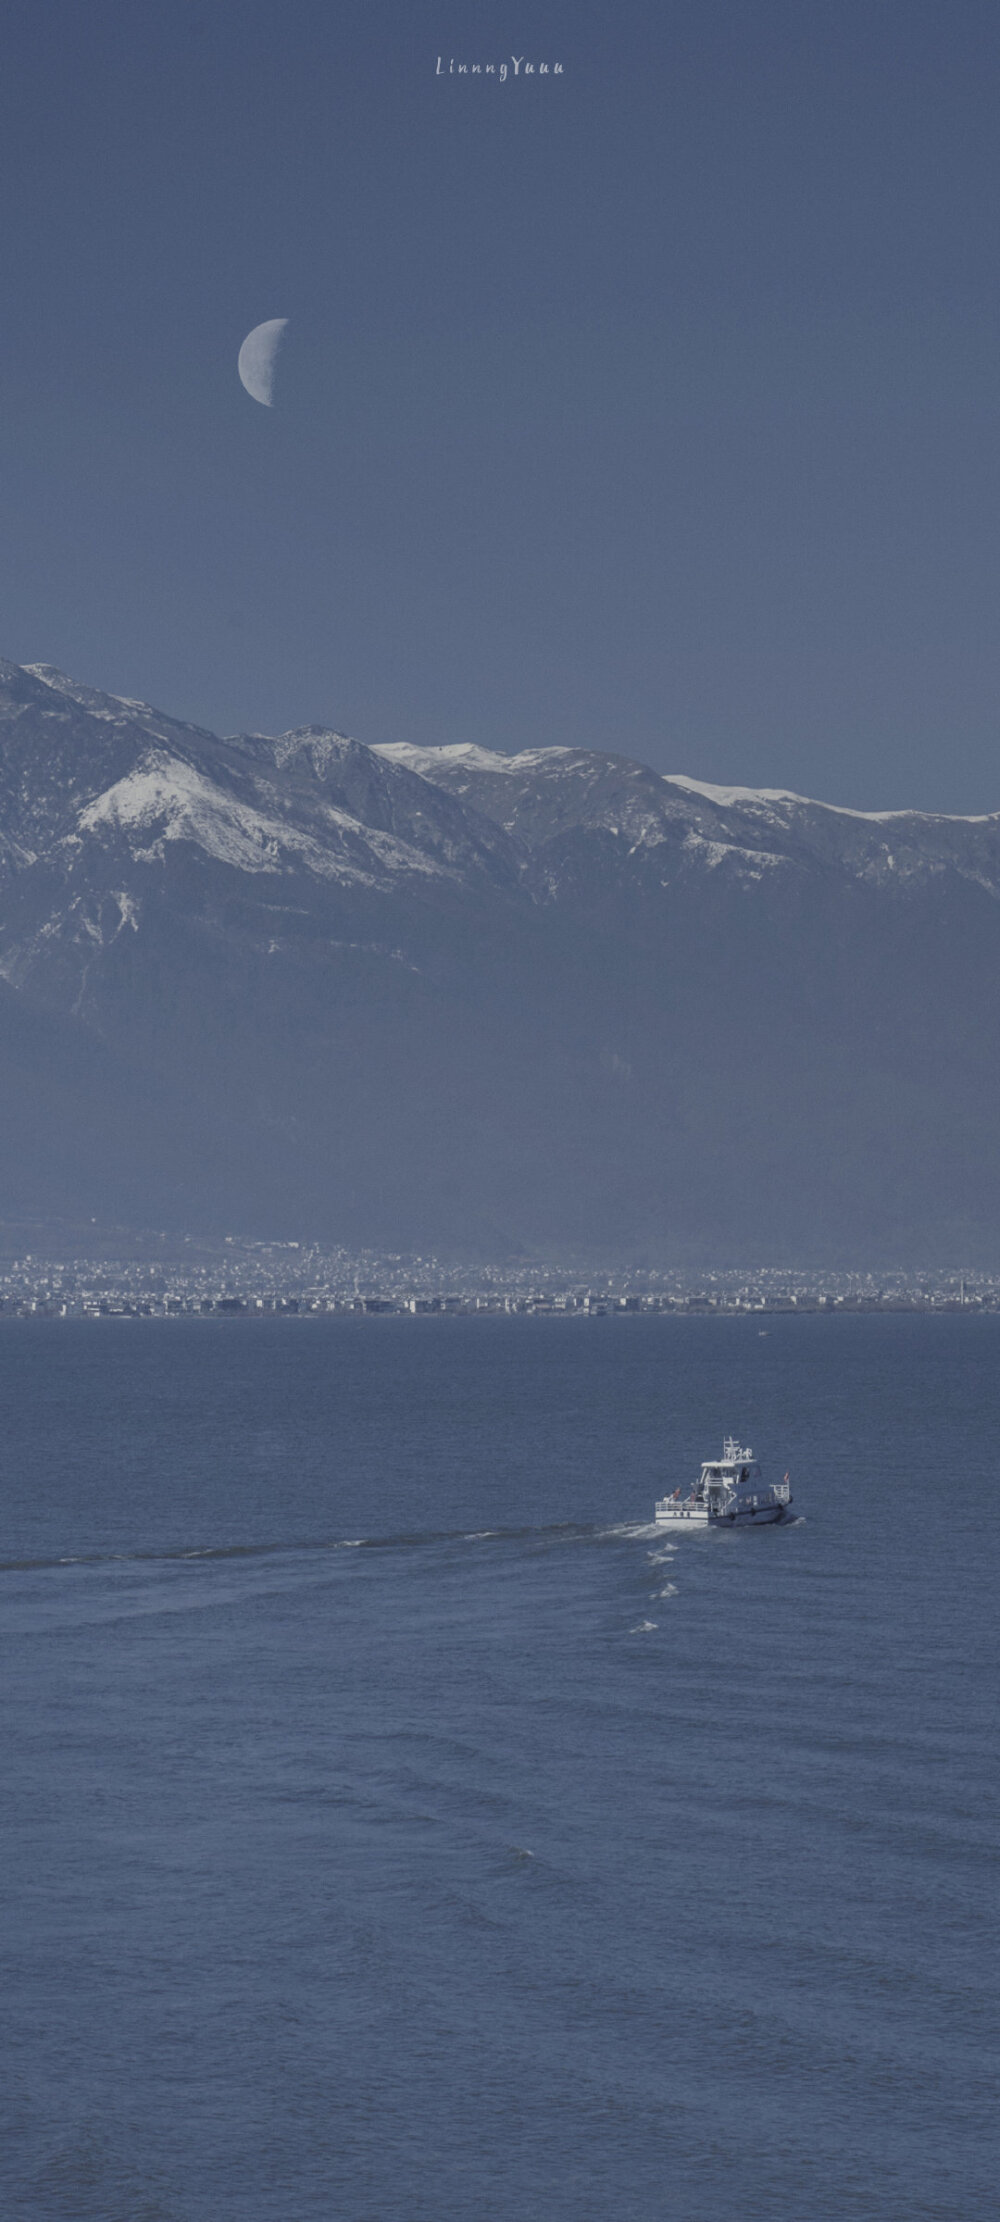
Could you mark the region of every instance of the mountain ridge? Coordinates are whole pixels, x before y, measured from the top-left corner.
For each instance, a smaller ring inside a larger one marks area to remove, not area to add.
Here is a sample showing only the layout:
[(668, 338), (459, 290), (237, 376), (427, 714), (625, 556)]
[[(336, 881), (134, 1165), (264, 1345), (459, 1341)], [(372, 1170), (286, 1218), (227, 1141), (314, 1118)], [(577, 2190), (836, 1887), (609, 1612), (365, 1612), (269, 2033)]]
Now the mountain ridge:
[[(49, 665), (0, 665), (0, 1216), (52, 1209), (195, 1230), (308, 1235), (487, 1256), (548, 1247), (699, 1261), (737, 1246), (742, 1256), (994, 1259), (1000, 1252), (1000, 1188), (992, 1108), (1000, 1075), (996, 998), (1000, 948), (1000, 814), (861, 813), (780, 791), (717, 787), (597, 751), (367, 745), (319, 723), (276, 735), (220, 735), (75, 681)], [(32, 1102), (48, 1141), (32, 1141)]]

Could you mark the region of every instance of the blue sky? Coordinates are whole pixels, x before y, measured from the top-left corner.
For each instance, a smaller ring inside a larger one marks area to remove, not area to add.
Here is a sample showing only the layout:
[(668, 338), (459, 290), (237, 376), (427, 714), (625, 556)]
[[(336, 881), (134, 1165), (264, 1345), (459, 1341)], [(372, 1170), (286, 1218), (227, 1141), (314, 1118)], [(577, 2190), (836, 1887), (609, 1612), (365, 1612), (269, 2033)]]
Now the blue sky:
[[(659, 5), (429, 0), (159, 0), (6, 0), (0, 34), (5, 113), (0, 155), (0, 654), (44, 661), (222, 730), (326, 722), (366, 739), (608, 747), (705, 779), (791, 787), (859, 807), (1000, 808), (1000, 10), (975, 0), (661, 0)], [(290, 319), (273, 411), (260, 408), (239, 387), (235, 358), (247, 329), (274, 315)], [(436, 58), (562, 60), (562, 77), (436, 77)]]

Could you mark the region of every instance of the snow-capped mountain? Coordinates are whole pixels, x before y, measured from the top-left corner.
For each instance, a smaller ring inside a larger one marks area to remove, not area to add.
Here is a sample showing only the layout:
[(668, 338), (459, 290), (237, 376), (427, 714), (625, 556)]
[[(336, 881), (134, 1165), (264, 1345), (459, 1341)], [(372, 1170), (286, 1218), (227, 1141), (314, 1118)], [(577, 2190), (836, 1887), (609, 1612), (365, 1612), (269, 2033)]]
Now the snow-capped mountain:
[(6, 777), (4, 835), (15, 844), (13, 866), (46, 856), (70, 869), (79, 858), (109, 845), (125, 848), (135, 862), (164, 861), (169, 844), (181, 843), (235, 870), (278, 876), (301, 869), (320, 877), (385, 886), (395, 874), (413, 872), (458, 876), (492, 869), (493, 854), (502, 848), (491, 827), (471, 830), (467, 812), (428, 792), (425, 780), (337, 734), (313, 727), (276, 738), (243, 735), (224, 742), (199, 729), (180, 725), (143, 704), (99, 694), (47, 666), (16, 667), (0, 662), (0, 701)]
[(471, 745), (421, 749), (402, 743), (379, 747), (376, 752), (400, 767), (406, 766), (489, 817), (534, 851), (574, 833), (603, 833), (612, 837), (630, 860), (648, 851), (648, 859), (665, 880), (686, 867), (726, 870), (742, 877), (823, 867), (866, 881), (893, 883), (950, 871), (1000, 894), (1000, 813), (977, 818), (956, 818), (905, 811), (864, 813), (820, 803), (783, 791), (716, 787), (681, 775), (661, 775), (627, 758), (559, 748), (502, 756)]
[(1000, 949), (1000, 814), (974, 819), (844, 810), (794, 796), (664, 777), (624, 756), (559, 748), (499, 755), (473, 747), (366, 746), (325, 727), (220, 738), (140, 703), (88, 689), (48, 666), (0, 663), (0, 1212), (110, 1213), (125, 1221), (501, 1252), (517, 1246), (682, 1256), (996, 1256), (1000, 1189), (993, 1136), (998, 1047), (994, 984)]

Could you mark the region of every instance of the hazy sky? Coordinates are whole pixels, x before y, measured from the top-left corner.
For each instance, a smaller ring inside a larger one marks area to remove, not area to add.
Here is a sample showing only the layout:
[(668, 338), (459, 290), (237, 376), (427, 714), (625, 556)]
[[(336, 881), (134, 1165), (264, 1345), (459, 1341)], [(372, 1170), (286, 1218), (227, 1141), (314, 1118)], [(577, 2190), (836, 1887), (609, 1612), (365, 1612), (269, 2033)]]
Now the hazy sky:
[[(0, 150), (0, 654), (41, 661), (223, 730), (324, 721), (363, 739), (606, 746), (709, 780), (787, 786), (860, 807), (1000, 808), (1000, 9), (993, 0), (517, 0), (148, 0), (5, 0), (0, 27), (4, 119)], [(289, 318), (272, 411), (254, 404), (237, 382), (236, 353), (251, 326)], [(450, 60), (508, 62), (509, 78), (435, 75)], [(513, 76), (512, 56), (564, 64), (563, 76)]]

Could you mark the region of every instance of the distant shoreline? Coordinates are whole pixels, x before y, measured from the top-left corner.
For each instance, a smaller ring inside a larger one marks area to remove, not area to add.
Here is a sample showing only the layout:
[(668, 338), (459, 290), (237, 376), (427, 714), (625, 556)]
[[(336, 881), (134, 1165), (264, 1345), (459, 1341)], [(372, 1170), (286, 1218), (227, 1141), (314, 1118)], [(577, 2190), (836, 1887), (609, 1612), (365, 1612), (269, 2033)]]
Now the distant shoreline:
[(0, 1326), (28, 1321), (109, 1323), (115, 1321), (210, 1322), (309, 1321), (432, 1320), (437, 1323), (462, 1319), (493, 1321), (536, 1319), (569, 1321), (654, 1319), (674, 1322), (743, 1320), (765, 1337), (774, 1322), (795, 1318), (1000, 1317), (1000, 1302), (852, 1303), (790, 1305), (762, 1310), (735, 1305), (650, 1305), (634, 1311), (615, 1306), (571, 1309), (544, 1304), (521, 1303), (508, 1308), (466, 1304), (437, 1308), (384, 1304), (234, 1303), (226, 1300), (189, 1305), (117, 1304), (96, 1307), (31, 1300), (0, 1309)]

